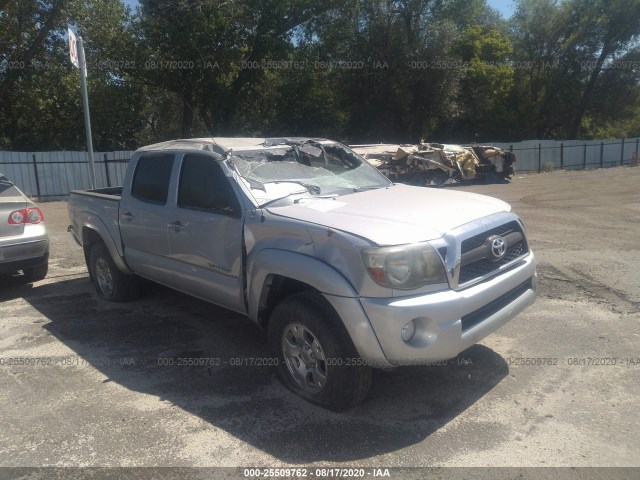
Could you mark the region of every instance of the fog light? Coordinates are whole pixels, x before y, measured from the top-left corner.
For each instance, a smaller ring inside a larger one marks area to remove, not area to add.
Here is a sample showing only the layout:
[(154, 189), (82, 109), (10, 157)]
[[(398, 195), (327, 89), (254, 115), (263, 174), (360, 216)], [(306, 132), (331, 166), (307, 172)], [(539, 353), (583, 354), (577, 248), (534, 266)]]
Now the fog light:
[(415, 332), (415, 324), (413, 320), (412, 320), (402, 327), (401, 332), (401, 337), (403, 341), (408, 342), (413, 336)]

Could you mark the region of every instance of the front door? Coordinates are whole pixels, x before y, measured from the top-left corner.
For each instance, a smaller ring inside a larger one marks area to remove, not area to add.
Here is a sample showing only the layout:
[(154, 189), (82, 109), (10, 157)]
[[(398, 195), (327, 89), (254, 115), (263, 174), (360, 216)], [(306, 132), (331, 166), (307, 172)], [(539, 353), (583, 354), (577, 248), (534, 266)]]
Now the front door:
[(245, 309), (242, 272), (243, 256), (242, 242), (243, 220), (239, 201), (220, 163), (210, 156), (196, 154), (186, 154), (182, 159), (175, 207), (169, 212), (169, 241), (176, 288), (222, 306), (244, 313)]

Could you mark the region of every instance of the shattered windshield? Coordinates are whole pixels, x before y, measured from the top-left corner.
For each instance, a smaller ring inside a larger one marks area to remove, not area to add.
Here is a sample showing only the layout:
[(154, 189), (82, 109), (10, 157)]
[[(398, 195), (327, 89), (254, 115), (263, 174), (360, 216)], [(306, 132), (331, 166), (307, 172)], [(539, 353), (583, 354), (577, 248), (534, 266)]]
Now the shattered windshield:
[(299, 143), (286, 143), (249, 150), (234, 151), (230, 158), (231, 162), (248, 185), (259, 206), (298, 194), (306, 194), (314, 196), (337, 196), (364, 190), (385, 187), (390, 184), (389, 180), (352, 151), (336, 143), (324, 143), (308, 141)]

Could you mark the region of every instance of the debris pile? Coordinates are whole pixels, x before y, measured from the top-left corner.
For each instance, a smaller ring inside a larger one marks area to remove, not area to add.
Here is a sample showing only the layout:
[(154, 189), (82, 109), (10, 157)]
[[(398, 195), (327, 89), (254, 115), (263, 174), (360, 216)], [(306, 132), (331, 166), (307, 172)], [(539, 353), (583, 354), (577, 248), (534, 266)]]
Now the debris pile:
[(422, 143), (418, 145), (394, 144), (358, 145), (350, 147), (393, 181), (422, 186), (440, 186), (448, 182), (458, 182), (476, 179), (481, 179), (487, 182), (503, 182), (512, 178), (514, 172), (515, 154), (493, 146), (477, 146), (469, 147), (432, 143)]

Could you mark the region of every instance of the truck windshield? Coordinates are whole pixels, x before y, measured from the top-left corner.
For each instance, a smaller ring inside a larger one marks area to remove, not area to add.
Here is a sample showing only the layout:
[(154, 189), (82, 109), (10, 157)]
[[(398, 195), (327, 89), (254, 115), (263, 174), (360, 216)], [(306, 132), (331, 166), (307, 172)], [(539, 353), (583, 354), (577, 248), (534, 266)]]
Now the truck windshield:
[(293, 142), (265, 146), (249, 150), (234, 151), (231, 157), (231, 161), (240, 175), (247, 183), (259, 204), (272, 203), (275, 199), (305, 193), (309, 195), (324, 196), (342, 195), (359, 191), (390, 186), (390, 181), (358, 155), (338, 143), (306, 141), (297, 143)]

